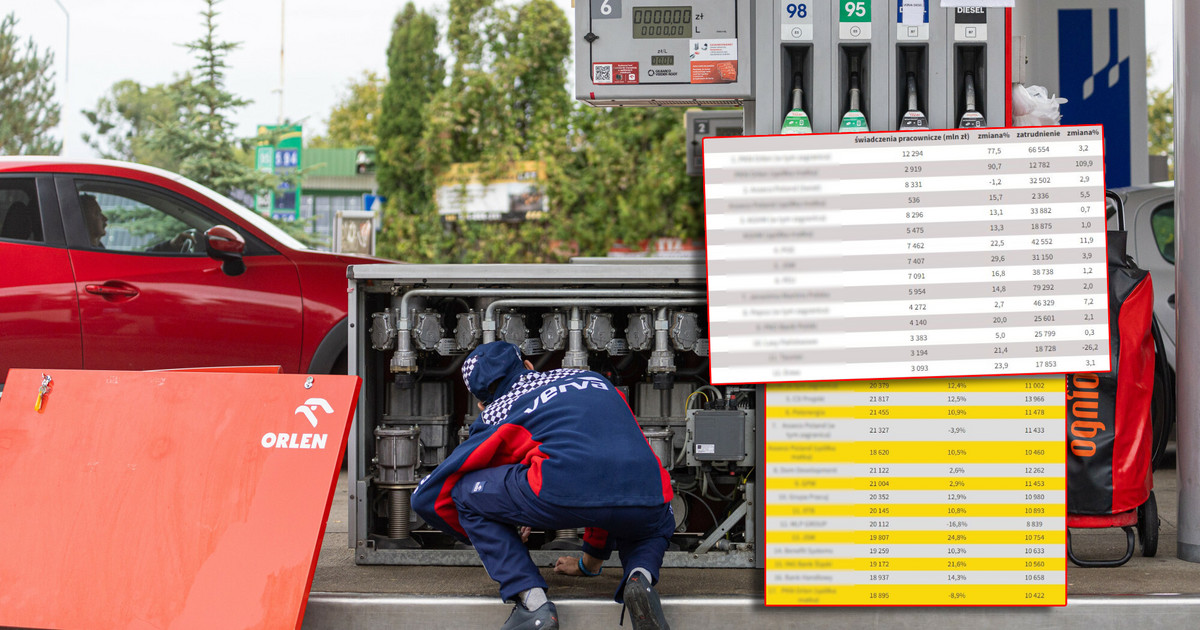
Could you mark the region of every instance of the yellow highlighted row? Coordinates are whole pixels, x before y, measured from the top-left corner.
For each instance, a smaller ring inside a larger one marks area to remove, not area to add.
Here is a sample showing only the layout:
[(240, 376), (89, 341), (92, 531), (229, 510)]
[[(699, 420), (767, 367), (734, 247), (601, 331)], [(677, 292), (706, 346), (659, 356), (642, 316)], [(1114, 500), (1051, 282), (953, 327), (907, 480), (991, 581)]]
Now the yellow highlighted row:
[(766, 463), (850, 462), (855, 461), (889, 463), (947, 463), (978, 464), (1001, 463), (1064, 463), (1066, 450), (1064, 442), (1046, 441), (1020, 441), (908, 442), (867, 441), (791, 442), (767, 441), (766, 446)]
[(1066, 570), (1066, 560), (1062, 558), (963, 558), (767, 558), (765, 566), (766, 571), (792, 571), (815, 572), (851, 571), (1027, 571), (1058, 572)]
[(945, 477), (894, 477), (880, 476), (858, 477), (776, 477), (768, 476), (765, 482), (767, 490), (828, 490), (917, 491), (942, 490), (953, 491), (988, 490), (1015, 490), (1028, 491), (1065, 490), (1065, 477), (1045, 476), (1052, 471), (1047, 467), (1043, 467), (1042, 472), (1031, 472), (1029, 477), (976, 477), (949, 475)]
[(785, 503), (767, 504), (764, 508), (766, 517), (803, 517), (820, 516), (829, 517), (842, 516), (882, 518), (895, 517), (943, 517), (952, 518), (975, 517), (1065, 517), (1066, 509), (1064, 504), (984, 504), (961, 502), (932, 504), (889, 504), (875, 505), (867, 504)]
[(1065, 390), (1065, 378), (1059, 375), (1043, 377), (1014, 377), (946, 379), (907, 379), (778, 384), (766, 384), (766, 395), (800, 392), (858, 392), (874, 394), (885, 394), (892, 392), (968, 393), (973, 392), (1017, 392), (1035, 395), (1061, 393)]
[(1033, 406), (1021, 405), (971, 405), (965, 403), (961, 406), (941, 405), (895, 405), (885, 404), (854, 406), (819, 406), (793, 405), (766, 406), (765, 417), (768, 421), (795, 418), (812, 418), (885, 420), (915, 419), (932, 420), (950, 419), (959, 420), (1001, 419), (1006, 420), (1051, 419), (1064, 420), (1066, 405)]
[(1019, 585), (891, 585), (881, 583), (876, 585), (821, 586), (813, 585), (768, 585), (765, 590), (766, 605), (860, 605), (883, 606), (892, 605), (945, 606), (949, 605), (986, 606), (1014, 605), (1033, 606), (1062, 606), (1066, 604), (1066, 589), (1064, 585), (1039, 585), (1035, 583)]
[(878, 546), (901, 545), (945, 545), (950, 548), (966, 545), (1026, 545), (1037, 546), (1065, 544), (1065, 530), (1033, 531), (1022, 531), (1002, 530), (976, 531), (948, 529), (941, 531), (873, 530), (853, 531), (767, 531), (765, 539), (766, 544), (825, 545), (871, 545)]

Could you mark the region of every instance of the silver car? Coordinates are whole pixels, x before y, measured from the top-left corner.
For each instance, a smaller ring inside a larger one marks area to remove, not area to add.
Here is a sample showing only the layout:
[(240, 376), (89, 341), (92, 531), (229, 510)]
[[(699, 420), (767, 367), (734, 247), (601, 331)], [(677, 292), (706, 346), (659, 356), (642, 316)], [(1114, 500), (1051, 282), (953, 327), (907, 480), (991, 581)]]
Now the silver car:
[[(1122, 201), (1128, 238), (1127, 251), (1139, 267), (1150, 272), (1154, 290), (1154, 314), (1159, 326), (1162, 353), (1168, 367), (1156, 371), (1152, 407), (1155, 441), (1154, 451), (1156, 467), (1165, 451), (1175, 417), (1175, 371), (1176, 349), (1175, 282), (1175, 202), (1173, 181), (1154, 184), (1114, 189), (1113, 191)], [(1113, 202), (1109, 199), (1108, 226), (1110, 230), (1118, 229), (1118, 219)]]

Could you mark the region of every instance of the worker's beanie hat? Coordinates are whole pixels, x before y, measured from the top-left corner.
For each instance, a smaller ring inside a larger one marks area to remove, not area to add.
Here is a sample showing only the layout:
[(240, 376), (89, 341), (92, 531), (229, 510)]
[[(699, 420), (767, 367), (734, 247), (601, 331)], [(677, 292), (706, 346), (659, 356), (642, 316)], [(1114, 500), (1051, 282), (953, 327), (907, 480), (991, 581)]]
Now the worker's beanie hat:
[(527, 371), (517, 346), (507, 342), (497, 341), (478, 346), (468, 356), (462, 366), (463, 380), (470, 392), (485, 404), (490, 404), (493, 400), (506, 392), (521, 374)]

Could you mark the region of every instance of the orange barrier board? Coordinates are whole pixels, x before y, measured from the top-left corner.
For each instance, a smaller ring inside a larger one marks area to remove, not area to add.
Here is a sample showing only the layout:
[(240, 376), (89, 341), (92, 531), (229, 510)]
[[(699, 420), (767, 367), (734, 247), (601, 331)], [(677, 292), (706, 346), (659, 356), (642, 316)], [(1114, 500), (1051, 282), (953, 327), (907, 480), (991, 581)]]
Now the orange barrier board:
[(277, 374), (282, 373), (282, 367), (278, 365), (254, 365), (250, 366), (226, 366), (212, 367), (178, 368), (155, 371), (184, 372), (215, 372), (238, 373), (264, 373)]
[(43, 372), (16, 368), (9, 372), (0, 411), (0, 626), (55, 628), (299, 628), (360, 384), (358, 377), (258, 373), (51, 371), (48, 392), (39, 399)]

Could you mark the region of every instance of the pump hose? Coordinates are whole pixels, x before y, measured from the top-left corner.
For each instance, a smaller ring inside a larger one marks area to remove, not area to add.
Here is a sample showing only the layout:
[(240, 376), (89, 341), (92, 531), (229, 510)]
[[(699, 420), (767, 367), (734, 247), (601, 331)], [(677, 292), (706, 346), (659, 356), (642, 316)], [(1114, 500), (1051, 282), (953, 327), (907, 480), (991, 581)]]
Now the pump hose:
[(410, 539), (410, 501), (411, 489), (394, 489), (389, 491), (390, 505), (388, 530), (390, 539)]

